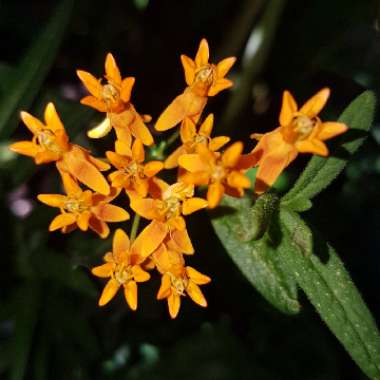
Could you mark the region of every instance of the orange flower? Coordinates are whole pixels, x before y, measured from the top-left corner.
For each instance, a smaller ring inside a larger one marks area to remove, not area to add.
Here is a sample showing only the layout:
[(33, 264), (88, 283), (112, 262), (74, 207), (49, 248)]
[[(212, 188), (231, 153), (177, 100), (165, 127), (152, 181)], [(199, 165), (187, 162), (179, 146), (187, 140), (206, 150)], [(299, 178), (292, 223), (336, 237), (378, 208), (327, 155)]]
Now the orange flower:
[(177, 96), (171, 104), (166, 108), (157, 121), (155, 129), (159, 131), (164, 131), (173, 128), (187, 117), (191, 119), (194, 123), (197, 123), (206, 104), (209, 96), (213, 96), (233, 85), (232, 81), (224, 78), (234, 64), (236, 57), (225, 58), (216, 65), (209, 62), (209, 47), (206, 39), (202, 39), (194, 60), (185, 55), (181, 55), (181, 59), (184, 70), (186, 82), (188, 86), (181, 95)]
[(220, 136), (212, 138), (210, 136), (212, 132), (214, 118), (213, 114), (209, 114), (199, 128), (198, 132), (196, 131), (196, 127), (193, 121), (186, 117), (180, 127), (180, 134), (182, 145), (175, 150), (165, 161), (165, 169), (171, 169), (178, 166), (178, 159), (181, 155), (195, 152), (199, 144), (207, 146), (212, 151), (216, 151), (229, 142), (230, 138), (226, 136)]
[(14, 143), (9, 147), (13, 151), (34, 158), (36, 164), (41, 164), (55, 161), (58, 169), (62, 172), (68, 173), (93, 190), (105, 195), (109, 194), (110, 190), (108, 183), (99, 170), (109, 170), (109, 165), (100, 160), (93, 157), (87, 151), (80, 147), (70, 143), (63, 125), (52, 102), (46, 106), (44, 114), (45, 124), (27, 112), (21, 112), (21, 117), (26, 126), (33, 134), (32, 141), (22, 141)]
[(42, 194), (38, 195), (38, 199), (43, 203), (49, 206), (59, 208), (61, 213), (53, 219), (49, 227), (49, 231), (54, 231), (60, 229), (63, 233), (70, 232), (77, 227), (86, 232), (89, 228), (95, 232), (102, 238), (106, 238), (110, 233), (107, 222), (120, 222), (129, 219), (129, 213), (122, 208), (108, 203), (118, 195), (118, 190), (113, 189), (110, 195), (106, 196), (92, 192), (88, 190), (83, 191), (73, 179), (67, 174), (62, 175), (64, 188), (67, 195), (55, 194)]
[(179, 251), (192, 254), (194, 250), (186, 229), (186, 224), (183, 215), (188, 215), (200, 209), (207, 207), (207, 201), (201, 198), (193, 197), (194, 193), (194, 186), (181, 183), (176, 183), (170, 186), (162, 180), (155, 182), (160, 184), (162, 190), (156, 199), (131, 196), (131, 201), (130, 206), (136, 213), (145, 218), (152, 221), (151, 224), (154, 231), (149, 238), (149, 243), (158, 245), (162, 243), (167, 235), (168, 235)]
[(157, 295), (157, 300), (167, 299), (168, 307), (170, 316), (174, 319), (178, 314), (181, 303), (181, 296), (185, 296), (186, 292), (194, 302), (203, 307), (207, 307), (207, 302), (199, 286), (209, 283), (212, 280), (207, 276), (201, 273), (189, 266), (185, 266), (183, 255), (179, 252), (167, 249), (163, 243), (157, 251), (153, 252), (152, 259), (158, 270), (162, 275), (160, 288)]
[(118, 153), (110, 151), (106, 152), (107, 157), (114, 167), (118, 169), (110, 174), (109, 177), (113, 187), (120, 188), (124, 188), (127, 192), (134, 191), (136, 192), (138, 196), (145, 197), (147, 196), (151, 178), (155, 176), (163, 167), (163, 163), (160, 161), (151, 161), (145, 164), (144, 165), (145, 155), (144, 146), (140, 140), (136, 139), (131, 148), (125, 144), (116, 145), (116, 149)]
[(77, 74), (91, 95), (84, 97), (80, 102), (102, 112), (108, 113), (106, 119), (96, 127), (90, 130), (87, 135), (91, 138), (100, 138), (106, 136), (114, 126), (119, 141), (129, 139), (131, 134), (142, 141), (144, 145), (153, 145), (153, 138), (144, 121), (148, 122), (152, 119), (147, 115), (141, 116), (136, 110), (130, 101), (132, 89), (135, 81), (135, 77), (129, 77), (122, 79), (119, 69), (112, 54), (108, 52), (105, 63), (105, 73), (106, 84), (102, 84), (100, 79), (95, 78), (93, 75), (85, 71), (77, 70)]
[(295, 100), (289, 91), (284, 91), (281, 111), (279, 118), (280, 126), (273, 131), (262, 135), (254, 134), (250, 137), (260, 140), (250, 154), (246, 155), (241, 162), (241, 167), (259, 166), (256, 176), (255, 189), (255, 193), (262, 193), (274, 183), (284, 169), (297, 157), (298, 153), (311, 153), (327, 157), (329, 153), (324, 141), (346, 132), (348, 128), (345, 124), (336, 122), (322, 122), (318, 115), (325, 105), (331, 92), (328, 88), (324, 88), (311, 98), (299, 109)]
[(241, 157), (243, 146), (242, 142), (235, 142), (222, 153), (212, 151), (203, 146), (198, 146), (197, 153), (191, 154), (186, 154), (181, 156), (178, 161), (180, 166), (190, 172), (180, 177), (183, 181), (197, 185), (208, 185), (207, 197), (209, 208), (215, 208), (219, 203), (224, 193), (237, 197), (243, 196), (244, 190), (251, 186), (249, 178), (244, 175), (244, 171), (240, 170), (237, 165)]
[(99, 306), (104, 306), (114, 297), (121, 286), (123, 286), (125, 299), (131, 309), (136, 311), (138, 302), (137, 289), (137, 283), (142, 282), (147, 282), (150, 278), (150, 274), (142, 269), (141, 264), (145, 259), (136, 248), (139, 244), (139, 236), (131, 245), (128, 235), (121, 229), (117, 229), (114, 234), (112, 251), (105, 254), (104, 258), (105, 264), (93, 268), (91, 272), (94, 275), (101, 278), (110, 278), (105, 287), (98, 302)]

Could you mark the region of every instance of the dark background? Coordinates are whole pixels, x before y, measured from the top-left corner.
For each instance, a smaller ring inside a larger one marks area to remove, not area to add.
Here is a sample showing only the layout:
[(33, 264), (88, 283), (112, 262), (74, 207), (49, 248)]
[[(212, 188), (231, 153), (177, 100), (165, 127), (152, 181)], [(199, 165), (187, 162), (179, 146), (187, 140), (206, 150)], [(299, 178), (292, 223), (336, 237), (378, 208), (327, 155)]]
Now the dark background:
[[(11, 156), (6, 148), (10, 138), (4, 138), (0, 147), (1, 268), (0, 285), (0, 379), (194, 379), (223, 380), (227, 379), (290, 380), (366, 379), (302, 295), (303, 310), (299, 315), (290, 317), (279, 313), (257, 293), (234, 265), (213, 233), (206, 213), (199, 213), (189, 218), (190, 231), (197, 254), (187, 262), (212, 277), (212, 283), (203, 288), (210, 307), (203, 310), (185, 298), (178, 319), (170, 321), (165, 303), (154, 300), (160, 282), (157, 276), (139, 288), (139, 310), (131, 313), (120, 293), (106, 308), (97, 308), (97, 299), (104, 283), (89, 275), (89, 268), (99, 263), (110, 242), (98, 239), (95, 235), (76, 232), (68, 236), (47, 232), (47, 226), (56, 212), (37, 203), (36, 194), (59, 192), (59, 182), (53, 165), (35, 168), (28, 158)], [(368, 87), (378, 93), (380, 84), (380, 58), (379, 9), (376, 1), (356, 0), (261, 0), (216, 0), (204, 1), (144, 0), (104, 2), (81, 0), (75, 2), (62, 42), (41, 85), (30, 81), (33, 94), (28, 110), (39, 117), (46, 102), (53, 98), (72, 139), (99, 154), (112, 147), (112, 135), (101, 141), (86, 141), (85, 132), (100, 116), (76, 103), (84, 92), (74, 72), (79, 67), (101, 76), (105, 54), (110, 51), (115, 55), (123, 75), (137, 77), (132, 99), (139, 112), (152, 114), (154, 120), (166, 106), (185, 86), (179, 56), (182, 52), (194, 58), (200, 39), (205, 36), (210, 43), (212, 63), (234, 54), (239, 60), (229, 76), (237, 83), (233, 91), (226, 91), (209, 101), (206, 112), (215, 112), (215, 134), (227, 133), (234, 139), (245, 139), (247, 150), (253, 147), (248, 134), (268, 131), (276, 127), (282, 91), (290, 89), (301, 103), (325, 85), (332, 89), (332, 96), (322, 116), (334, 119), (354, 97)], [(370, 136), (340, 177), (315, 200), (313, 209), (304, 214), (307, 221), (322, 232), (342, 258), (369, 307), (379, 322), (380, 312), (380, 234), (379, 194), (380, 176), (380, 126), (377, 119)], [(27, 52), (51, 18), (58, 1), (9, 1), (0, 1), (0, 103), (6, 100), (19, 79), (18, 69)], [(301, 156), (281, 178), (276, 187), (282, 192), (289, 188), (309, 158)], [(9, 124), (8, 134), (14, 141), (28, 135), (21, 125), (15, 132)]]

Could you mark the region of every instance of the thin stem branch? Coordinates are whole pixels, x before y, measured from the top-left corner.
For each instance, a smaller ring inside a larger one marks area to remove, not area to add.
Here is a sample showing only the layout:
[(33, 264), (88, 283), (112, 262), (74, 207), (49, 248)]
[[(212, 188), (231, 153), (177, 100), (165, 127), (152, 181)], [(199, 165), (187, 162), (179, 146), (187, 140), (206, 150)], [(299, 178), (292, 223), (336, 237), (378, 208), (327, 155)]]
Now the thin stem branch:
[(135, 240), (137, 233), (140, 221), (140, 215), (139, 215), (136, 213), (134, 217), (131, 229), (130, 236), (131, 243)]

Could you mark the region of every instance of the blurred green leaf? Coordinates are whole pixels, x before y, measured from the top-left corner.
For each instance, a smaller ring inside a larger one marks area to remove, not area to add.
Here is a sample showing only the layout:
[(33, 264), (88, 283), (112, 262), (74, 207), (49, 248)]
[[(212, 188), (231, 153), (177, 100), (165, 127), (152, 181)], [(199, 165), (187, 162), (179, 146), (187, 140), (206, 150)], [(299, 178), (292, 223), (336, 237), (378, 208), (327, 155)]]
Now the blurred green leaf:
[[(217, 235), (232, 259), (242, 272), (256, 289), (272, 304), (278, 309), (284, 313), (293, 314), (299, 312), (300, 306), (297, 299), (297, 288), (294, 280), (290, 277), (284, 269), (276, 251), (272, 248), (272, 243), (267, 233), (259, 240), (250, 240), (253, 238), (252, 231), (260, 231), (261, 228), (255, 224), (263, 222), (263, 215), (259, 216), (251, 206), (251, 202), (248, 198), (238, 199), (225, 196), (219, 210), (226, 211), (220, 216), (215, 215), (212, 219), (212, 223)], [(264, 224), (268, 221), (264, 219)]]
[(23, 60), (18, 67), (7, 92), (5, 98), (2, 99), (0, 105), (0, 140), (9, 137), (17, 125), (20, 110), (29, 108), (43, 81), (48, 73), (51, 66), (55, 58), (67, 24), (70, 18), (71, 11), (73, 4), (73, 0), (63, 0), (57, 7), (47, 26), (26, 53)]
[(11, 67), (11, 66), (4, 63), (0, 63), (0, 100), (3, 95), (7, 93), (9, 89), (9, 85), (13, 78), (15, 71), (15, 69)]
[(329, 328), (340, 341), (357, 364), (371, 379), (380, 379), (380, 336), (373, 318), (340, 259), (330, 245), (321, 242), (317, 245), (309, 228), (296, 213), (285, 210), (280, 210), (280, 228), (282, 235), (281, 240), (286, 243), (279, 246), (280, 255), (288, 271), (296, 280)]
[(289, 208), (296, 210), (298, 204), (304, 200), (311, 199), (329, 185), (338, 175), (344, 168), (348, 160), (352, 155), (360, 146), (366, 137), (363, 133), (368, 131), (372, 125), (374, 116), (376, 100), (374, 93), (370, 91), (366, 91), (359, 96), (353, 101), (349, 105), (340, 116), (339, 121), (347, 124), (350, 130), (340, 138), (340, 143), (337, 149), (333, 150), (331, 157), (325, 158), (315, 156), (311, 159), (304, 171), (298, 179), (291, 190), (284, 196), (281, 203)]

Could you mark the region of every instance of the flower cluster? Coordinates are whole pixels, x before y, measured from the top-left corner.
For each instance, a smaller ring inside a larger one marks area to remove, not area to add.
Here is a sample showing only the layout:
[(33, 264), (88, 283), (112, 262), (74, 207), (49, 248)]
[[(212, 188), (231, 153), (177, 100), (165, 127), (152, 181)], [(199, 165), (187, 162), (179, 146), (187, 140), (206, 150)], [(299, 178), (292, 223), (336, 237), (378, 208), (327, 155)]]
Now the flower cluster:
[[(313, 153), (326, 157), (328, 150), (324, 141), (345, 132), (347, 128), (344, 124), (335, 122), (322, 122), (318, 116), (330, 94), (329, 88), (323, 89), (299, 108), (289, 91), (284, 92), (278, 127), (269, 133), (252, 135), (258, 142), (251, 152), (243, 153), (244, 147), (241, 141), (230, 143), (228, 136), (212, 136), (214, 120), (212, 113), (204, 118), (203, 112), (209, 98), (232, 86), (233, 82), (225, 78), (235, 61), (234, 57), (225, 58), (217, 64), (209, 63), (209, 44), (203, 38), (194, 59), (181, 55), (186, 85), (184, 91), (174, 99), (158, 118), (154, 126), (156, 131), (165, 131), (178, 126), (181, 143), (164, 161), (148, 160), (150, 149), (155, 144), (149, 125), (152, 117), (139, 114), (130, 100), (135, 77), (122, 78), (112, 53), (106, 56), (104, 78), (98, 79), (86, 71), (78, 70), (77, 74), (90, 94), (80, 102), (106, 115), (104, 121), (87, 133), (90, 138), (100, 138), (114, 130), (116, 135), (113, 150), (107, 151), (104, 158), (95, 158), (83, 147), (71, 143), (54, 105), (50, 102), (46, 107), (43, 122), (26, 112), (21, 113), (22, 120), (33, 135), (32, 140), (16, 142), (9, 147), (14, 151), (34, 158), (36, 164), (55, 162), (66, 194), (41, 194), (37, 197), (42, 203), (61, 210), (48, 227), (50, 231), (60, 230), (66, 234), (78, 228), (82, 231), (92, 230), (102, 238), (109, 237), (110, 231), (107, 223), (129, 220), (131, 211), (135, 214), (130, 238), (123, 229), (118, 228), (113, 235), (112, 251), (105, 254), (103, 264), (92, 269), (92, 275), (109, 279), (99, 299), (99, 306), (106, 305), (122, 287), (126, 301), (132, 310), (136, 310), (138, 305), (137, 284), (149, 280), (154, 269), (162, 276), (156, 299), (166, 299), (171, 318), (175, 318), (179, 311), (182, 297), (187, 295), (203, 308), (208, 304), (199, 286), (211, 282), (210, 278), (185, 263), (185, 256), (194, 254), (194, 248), (187, 230), (186, 217), (201, 209), (217, 207), (224, 194), (239, 198), (253, 185), (246, 173), (249, 168), (258, 166), (254, 190), (257, 195), (271, 187), (284, 169), (301, 153)], [(158, 177), (162, 170), (176, 169), (176, 178), (171, 184)], [(124, 198), (125, 208), (110, 203), (121, 194)], [(137, 234), (140, 218), (146, 219), (146, 226)], [(106, 177), (103, 171), (109, 171)]]

